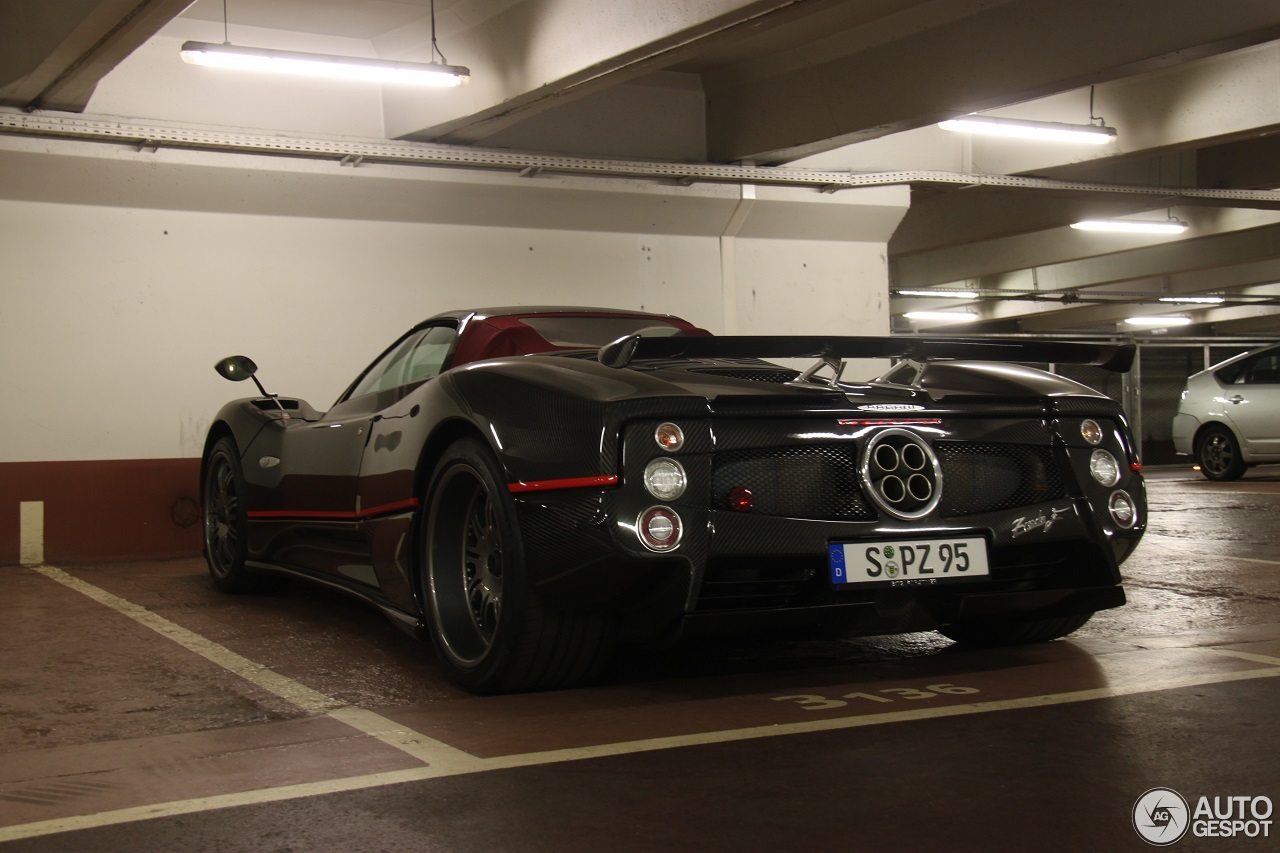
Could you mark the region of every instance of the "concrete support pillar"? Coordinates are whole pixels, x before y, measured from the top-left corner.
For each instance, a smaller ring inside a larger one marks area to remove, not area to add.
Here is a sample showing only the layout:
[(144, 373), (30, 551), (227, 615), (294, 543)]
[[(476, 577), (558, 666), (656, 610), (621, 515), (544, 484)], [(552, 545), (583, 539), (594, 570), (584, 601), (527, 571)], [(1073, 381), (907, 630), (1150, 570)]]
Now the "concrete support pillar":
[(749, 207), (745, 191), (730, 228), (721, 239), (727, 334), (796, 334), (883, 335), (889, 332), (888, 280), (885, 245), (909, 206), (909, 190), (904, 187), (875, 188), (827, 194), (808, 189), (761, 187), (752, 189)]

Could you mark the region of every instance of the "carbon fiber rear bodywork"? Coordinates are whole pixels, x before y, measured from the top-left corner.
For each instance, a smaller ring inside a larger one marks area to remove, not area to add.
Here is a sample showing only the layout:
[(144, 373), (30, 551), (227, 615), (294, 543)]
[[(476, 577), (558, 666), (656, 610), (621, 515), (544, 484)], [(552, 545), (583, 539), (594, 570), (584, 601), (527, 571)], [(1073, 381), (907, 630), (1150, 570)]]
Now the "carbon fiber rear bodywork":
[[(932, 629), (975, 613), (1046, 617), (1118, 606), (1124, 602), (1118, 566), (1138, 543), (1145, 525), (1145, 494), (1122, 412), (1114, 402), (1098, 399), (1090, 409), (1108, 435), (1098, 447), (1081, 438), (1081, 417), (1064, 417), (1060, 406), (1046, 400), (1037, 415), (993, 418), (947, 406), (934, 426), (897, 426), (892, 419), (841, 427), (856, 407), (805, 415), (680, 421), (686, 433), (701, 437), (677, 455), (689, 475), (689, 489), (675, 507), (691, 534), (671, 556), (645, 554), (628, 528), (651, 499), (638, 484), (646, 461), (661, 454), (650, 439), (655, 420), (637, 420), (624, 431), (622, 485), (590, 498), (575, 496), (564, 503), (530, 502), (521, 519), (564, 581), (573, 573), (564, 542), (591, 551), (590, 565), (604, 569), (624, 551), (636, 567), (616, 574), (626, 590), (602, 589), (598, 604), (620, 603), (623, 608), (638, 595), (632, 584), (656, 588), (673, 581), (688, 587), (683, 599), (664, 598), (667, 614), (643, 613), (645, 624), (694, 631), (819, 624), (850, 634)], [(868, 589), (835, 587), (829, 574), (828, 544), (873, 539), (927, 539), (964, 533), (988, 542), (992, 574), (981, 580)], [(929, 518), (904, 522), (888, 517), (867, 497), (859, 456), (870, 438), (885, 428), (913, 431), (934, 448), (941, 466), (941, 500)], [(1126, 461), (1124, 476), (1112, 489), (1098, 485), (1088, 471), (1089, 457), (1099, 447)], [(1107, 496), (1116, 489), (1124, 489), (1137, 502), (1138, 522), (1120, 528), (1107, 513)], [(737, 487), (751, 490), (754, 500), (750, 511), (731, 509), (730, 492)], [(911, 414), (920, 420), (934, 413), (925, 407)]]

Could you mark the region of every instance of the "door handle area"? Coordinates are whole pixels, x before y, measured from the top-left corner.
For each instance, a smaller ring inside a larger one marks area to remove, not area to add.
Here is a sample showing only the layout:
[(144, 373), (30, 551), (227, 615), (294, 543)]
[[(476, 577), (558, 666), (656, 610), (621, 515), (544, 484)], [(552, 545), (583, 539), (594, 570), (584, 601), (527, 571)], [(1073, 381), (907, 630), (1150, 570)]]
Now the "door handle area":
[(1227, 398), (1230, 403), (1237, 404), (1245, 402), (1245, 398), (1242, 396), (1237, 394)]

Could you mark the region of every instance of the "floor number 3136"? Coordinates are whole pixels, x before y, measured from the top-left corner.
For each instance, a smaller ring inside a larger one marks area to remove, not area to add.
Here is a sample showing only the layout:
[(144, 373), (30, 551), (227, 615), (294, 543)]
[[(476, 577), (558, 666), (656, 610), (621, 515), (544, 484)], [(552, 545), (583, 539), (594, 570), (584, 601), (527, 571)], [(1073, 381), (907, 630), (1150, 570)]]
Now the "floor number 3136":
[(882, 703), (889, 703), (899, 700), (920, 700), (934, 698), (939, 695), (968, 695), (980, 692), (977, 688), (958, 686), (950, 684), (934, 684), (921, 688), (905, 687), (885, 688), (873, 693), (857, 692), (844, 694), (838, 699), (812, 694), (804, 694), (774, 697), (772, 701), (785, 702), (792, 702), (807, 710), (826, 710), (849, 706), (849, 702), (843, 700), (861, 700)]

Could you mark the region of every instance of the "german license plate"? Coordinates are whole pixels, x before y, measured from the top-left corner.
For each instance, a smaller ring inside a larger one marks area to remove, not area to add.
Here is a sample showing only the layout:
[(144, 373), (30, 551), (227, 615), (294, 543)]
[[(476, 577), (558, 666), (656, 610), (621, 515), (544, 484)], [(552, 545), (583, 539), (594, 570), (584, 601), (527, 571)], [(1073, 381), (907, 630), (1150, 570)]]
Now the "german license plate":
[(831, 579), (834, 585), (879, 584), (895, 586), (925, 586), (990, 575), (985, 538), (969, 538), (834, 543), (829, 546)]

